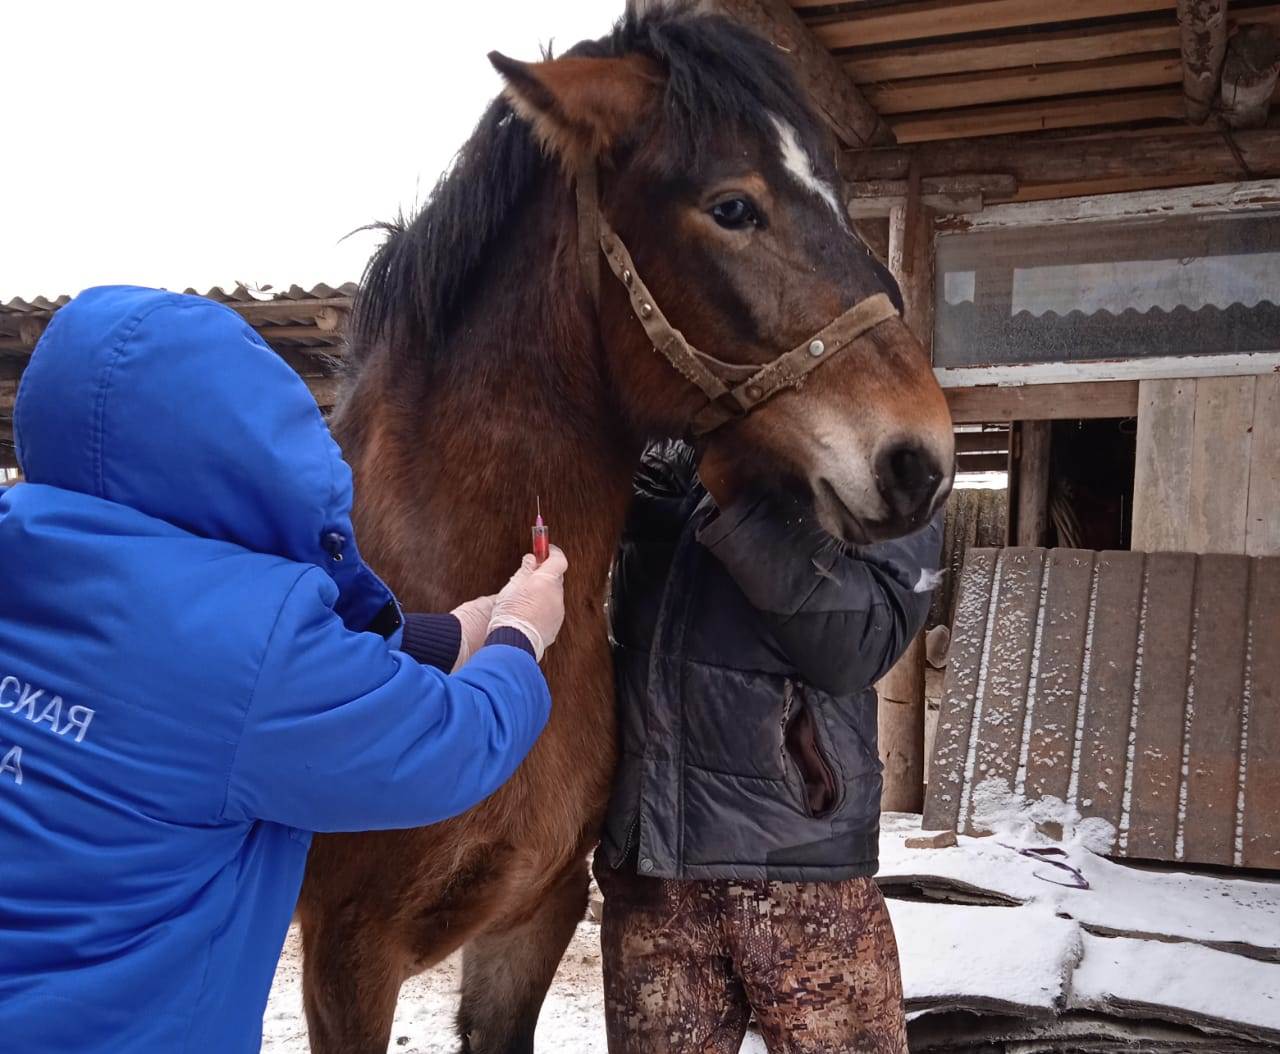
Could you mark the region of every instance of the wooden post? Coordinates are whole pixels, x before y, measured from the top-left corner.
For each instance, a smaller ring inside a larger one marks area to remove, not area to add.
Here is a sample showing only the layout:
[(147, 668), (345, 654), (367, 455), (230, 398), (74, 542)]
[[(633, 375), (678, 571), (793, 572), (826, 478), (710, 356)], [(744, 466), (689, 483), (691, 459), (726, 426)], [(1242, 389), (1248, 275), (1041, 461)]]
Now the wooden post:
[(1177, 0), (1177, 11), (1180, 28), (1184, 94), (1188, 121), (1194, 124), (1204, 123), (1217, 94), (1219, 78), (1226, 50), (1226, 16), (1227, 0)]
[(1051, 421), (1022, 421), (1017, 424), (1017, 503), (1014, 540), (1016, 546), (1036, 547), (1043, 546), (1047, 540), (1049, 523), (1048, 509)]
[(878, 685), (879, 754), (884, 767), (881, 807), (883, 811), (922, 812), (924, 797), (925, 669), (924, 634), (917, 634), (902, 657)]
[(907, 185), (915, 190), (899, 205), (895, 205), (890, 209), (888, 266), (900, 286), (904, 302), (904, 320), (923, 345), (926, 353), (931, 355), (934, 323), (934, 274), (935, 270), (933, 212), (920, 201), (920, 179), (909, 180)]
[[(879, 754), (884, 767), (883, 811), (922, 812), (924, 793), (925, 683), (925, 652), (923, 634), (917, 635), (898, 662), (878, 684)], [(929, 354), (932, 345), (934, 304), (933, 214), (921, 202), (919, 174), (908, 176), (909, 192), (903, 204), (894, 206), (890, 213), (889, 266), (900, 285), (904, 302), (904, 319)]]

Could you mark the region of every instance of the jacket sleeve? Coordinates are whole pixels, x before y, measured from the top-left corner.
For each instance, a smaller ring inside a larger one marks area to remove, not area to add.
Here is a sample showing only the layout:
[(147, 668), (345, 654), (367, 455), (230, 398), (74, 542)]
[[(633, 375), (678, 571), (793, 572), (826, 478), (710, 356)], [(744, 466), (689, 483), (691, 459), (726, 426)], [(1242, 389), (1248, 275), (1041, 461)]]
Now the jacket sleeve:
[(327, 574), (318, 569), (302, 574), (283, 605), (261, 664), (229, 777), (224, 814), (231, 819), (263, 819), (314, 832), (403, 828), (432, 823), (465, 811), (503, 785), (529, 750), (548, 719), (551, 697), (535, 659), (519, 648), (501, 645), (484, 646), (456, 676), (419, 664), (375, 634), (349, 632), (331, 608), (338, 592)]
[(765, 618), (779, 646), (803, 680), (826, 692), (845, 696), (872, 686), (893, 665), (925, 622), (936, 577), (942, 537), (942, 513), (918, 533), (890, 542), (852, 548), (841, 545), (824, 532), (807, 510), (757, 497), (731, 505), (699, 531), (699, 540), (725, 566), (754, 608)]

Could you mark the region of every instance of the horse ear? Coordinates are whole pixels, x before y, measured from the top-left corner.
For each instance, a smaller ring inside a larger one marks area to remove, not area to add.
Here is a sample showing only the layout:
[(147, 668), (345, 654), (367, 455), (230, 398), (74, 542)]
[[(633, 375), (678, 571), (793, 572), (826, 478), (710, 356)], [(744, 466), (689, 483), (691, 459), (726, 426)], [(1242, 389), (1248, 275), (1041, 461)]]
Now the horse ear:
[(655, 63), (639, 55), (620, 58), (568, 57), (526, 64), (496, 52), (489, 53), (489, 60), (506, 81), (505, 95), (519, 115), (529, 123), (546, 148), (572, 169), (606, 154), (623, 134), (638, 123), (657, 98), (660, 79)]

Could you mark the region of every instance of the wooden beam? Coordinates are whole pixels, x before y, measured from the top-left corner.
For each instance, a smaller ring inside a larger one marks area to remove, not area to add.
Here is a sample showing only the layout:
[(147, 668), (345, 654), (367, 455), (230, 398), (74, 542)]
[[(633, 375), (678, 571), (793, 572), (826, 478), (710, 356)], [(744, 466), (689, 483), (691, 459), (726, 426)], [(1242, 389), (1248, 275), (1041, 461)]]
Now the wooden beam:
[(1125, 418), (1137, 416), (1139, 381), (1113, 381), (995, 387), (955, 388), (944, 390), (955, 423), (980, 423), (1023, 420)]
[(0, 416), (11, 418), (13, 414), (18, 384), (18, 379), (2, 379), (0, 383)]
[(1272, 28), (1264, 25), (1248, 25), (1240, 28), (1230, 39), (1223, 66), (1219, 94), (1219, 107), (1227, 124), (1234, 128), (1251, 128), (1263, 126), (1267, 120), (1280, 69), (1280, 44)]
[[(321, 341), (330, 344), (343, 342), (344, 338), (342, 333), (307, 325), (264, 325), (256, 331), (268, 342), (275, 340), (290, 340)], [(328, 353), (337, 349), (327, 346), (318, 350)]]
[(1187, 183), (1211, 183), (1280, 175), (1280, 129), (1262, 129), (1235, 133), (1234, 144), (1248, 169), (1244, 170), (1222, 132), (1200, 132), (1190, 135), (1155, 133), (1142, 136), (1123, 136), (1029, 141), (1015, 137), (974, 139), (966, 141), (930, 143), (910, 148), (898, 147), (845, 152), (841, 158), (842, 175), (849, 181), (906, 179), (913, 157), (918, 161), (923, 177), (1001, 172), (1015, 177), (1021, 190), (1041, 184), (1065, 188), (1071, 184), (1112, 179), (1137, 179), (1152, 177)]
[(957, 454), (957, 471), (966, 473), (981, 472), (994, 472), (1005, 471), (1008, 466), (1008, 456), (1007, 452), (964, 454)]
[[(920, 200), (922, 205), (939, 213), (957, 214), (981, 211), (989, 202), (1013, 200), (1018, 188), (1015, 178), (1005, 175), (974, 175), (953, 177), (930, 177), (921, 179)], [(850, 215), (856, 218), (890, 215), (893, 208), (905, 201), (908, 191), (908, 180), (874, 180), (846, 184), (847, 206)]]
[(1069, 62), (1038, 66), (1025, 66), (1001, 71), (916, 78), (865, 86), (864, 91), (869, 102), (885, 116), (915, 111), (947, 109), (1061, 95), (1177, 84), (1181, 81), (1181, 61), (1178, 53), (1174, 51), (1134, 57), (1107, 58), (1086, 62)]
[[(1141, 12), (1172, 10), (1177, 0), (1073, 0), (1068, 4), (1047, 3), (1043, 0), (916, 0), (884, 7), (857, 9), (813, 20), (814, 34), (828, 48), (850, 47), (1061, 22), (1082, 21), (1102, 17), (1129, 15)], [(801, 0), (796, 7), (814, 6)]]
[(1184, 108), (1181, 93), (1166, 89), (1102, 94), (1007, 105), (989, 106), (900, 117), (890, 122), (899, 143), (996, 135), (1051, 129), (1094, 126), (1160, 119), (1177, 119), (1182, 117)]
[(251, 323), (270, 321), (318, 318), (325, 315), (327, 309), (334, 309), (341, 312), (349, 311), (352, 305), (352, 297), (337, 297), (323, 299), (285, 300), (254, 302), (230, 302), (226, 304)]
[[(1180, 47), (1180, 31), (1174, 23), (1135, 21), (1118, 25), (1094, 26), (972, 38), (925, 45), (915, 44), (848, 53), (847, 57), (841, 56), (845, 68), (860, 85), (906, 78), (920, 78), (1059, 63), (1081, 62), (1162, 51), (1177, 51)], [(1274, 13), (1280, 21), (1280, 9)]]
[[(1028, 29), (1015, 34), (1001, 33), (929, 44), (885, 45), (873, 48), (858, 48), (838, 56), (856, 83), (863, 85), (892, 80), (1071, 62), (1081, 62), (1162, 51), (1181, 51), (1181, 30), (1175, 21), (1143, 19), (1117, 23), (1037, 31)], [(1268, 24), (1280, 26), (1280, 6), (1228, 10), (1228, 25)]]
[(829, 123), (842, 143), (850, 147), (889, 143), (894, 141), (893, 133), (842, 68), (784, 0), (705, 0), (703, 7), (718, 11), (734, 18), (791, 56), (800, 79), (819, 111)]
[(955, 448), (958, 455), (990, 454), (1008, 451), (1010, 443), (1010, 431), (1003, 429), (986, 429), (981, 431), (957, 432), (954, 436)]
[(1183, 90), (1187, 120), (1194, 124), (1205, 122), (1217, 92), (1220, 73), (1226, 50), (1226, 0), (1176, 0), (1180, 30)]

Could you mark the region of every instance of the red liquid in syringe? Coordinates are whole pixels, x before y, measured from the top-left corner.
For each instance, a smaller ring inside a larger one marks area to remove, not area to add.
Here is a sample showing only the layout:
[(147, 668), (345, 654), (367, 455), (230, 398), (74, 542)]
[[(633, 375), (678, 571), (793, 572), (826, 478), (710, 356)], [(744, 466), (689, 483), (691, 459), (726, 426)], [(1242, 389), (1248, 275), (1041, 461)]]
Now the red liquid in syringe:
[(550, 545), (549, 534), (549, 527), (545, 524), (541, 513), (539, 496), (537, 500), (537, 510), (535, 523), (532, 529), (532, 551), (536, 561), (540, 565), (548, 558)]

